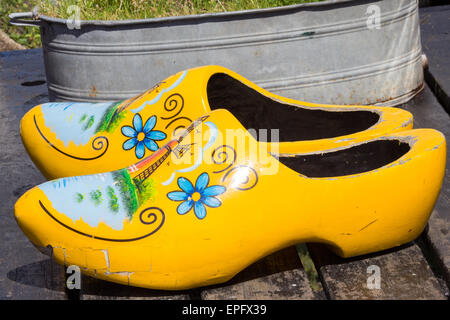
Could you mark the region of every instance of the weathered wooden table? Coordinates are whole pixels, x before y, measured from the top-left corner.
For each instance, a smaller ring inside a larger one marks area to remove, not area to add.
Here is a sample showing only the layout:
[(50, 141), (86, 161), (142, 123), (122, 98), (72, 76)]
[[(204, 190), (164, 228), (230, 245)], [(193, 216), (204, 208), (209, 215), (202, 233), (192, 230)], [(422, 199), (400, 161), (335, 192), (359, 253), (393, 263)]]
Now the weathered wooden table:
[[(46, 180), (31, 162), (22, 145), (19, 133), (19, 121), (26, 111), (33, 106), (48, 101), (41, 49), (0, 53), (0, 249), (0, 299), (202, 299), (206, 300), (223, 299), (447, 299), (449, 290), (450, 244), (449, 226), (450, 218), (450, 174), (447, 168), (443, 187), (427, 228), (419, 239), (404, 246), (376, 254), (349, 259), (341, 259), (326, 250), (323, 246), (315, 244), (288, 248), (263, 259), (243, 271), (226, 284), (178, 292), (171, 292), (142, 289), (118, 285), (83, 276), (81, 291), (70, 291), (65, 288), (65, 273), (63, 268), (36, 250), (17, 226), (13, 216), (13, 206), (18, 197), (28, 189)], [(429, 60), (429, 69), (425, 70), (427, 85), (412, 101), (400, 106), (414, 114), (416, 128), (423, 127), (435, 128), (443, 132), (450, 142), (450, 98), (450, 40), (450, 6), (421, 8), (421, 19), (423, 48)], [(368, 289), (367, 282), (372, 264), (380, 267), (381, 289)]]

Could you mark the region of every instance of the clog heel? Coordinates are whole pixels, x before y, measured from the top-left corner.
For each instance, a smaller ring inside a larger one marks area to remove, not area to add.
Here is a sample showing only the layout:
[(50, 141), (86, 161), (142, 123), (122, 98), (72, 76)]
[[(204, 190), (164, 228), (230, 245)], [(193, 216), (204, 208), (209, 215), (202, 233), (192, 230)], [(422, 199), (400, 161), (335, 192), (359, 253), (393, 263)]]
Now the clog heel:
[(267, 138), (277, 142), (272, 149), (275, 153), (306, 152), (336, 148), (391, 132), (412, 129), (413, 119), (410, 113), (400, 109), (384, 107), (323, 105), (298, 101), (278, 96), (259, 87), (231, 70), (217, 66), (205, 66), (184, 71), (167, 78), (139, 96), (123, 101), (91, 104), (71, 102), (59, 103), (47, 103), (34, 107), (21, 120), (21, 138), (33, 162), (48, 179), (112, 171), (128, 166), (150, 155), (179, 134), (195, 119), (215, 109), (226, 108), (248, 129), (279, 129), (279, 135)]
[(446, 153), (445, 137), (439, 132), (431, 129), (412, 130), (393, 133), (360, 143), (332, 150), (307, 153), (298, 152), (276, 158), (268, 154), (265, 144), (258, 143), (232, 114), (225, 110), (215, 110), (193, 122), (176, 140), (171, 141), (149, 157), (123, 169), (107, 173), (58, 179), (44, 183), (26, 192), (15, 204), (15, 217), (22, 230), (37, 247), (52, 246), (55, 261), (69, 265), (78, 265), (84, 273), (109, 281), (156, 289), (183, 289), (225, 282), (252, 263), (273, 252), (300, 242), (323, 242), (344, 258), (364, 254), (397, 246), (413, 240), (422, 232), (438, 195), (444, 176)]

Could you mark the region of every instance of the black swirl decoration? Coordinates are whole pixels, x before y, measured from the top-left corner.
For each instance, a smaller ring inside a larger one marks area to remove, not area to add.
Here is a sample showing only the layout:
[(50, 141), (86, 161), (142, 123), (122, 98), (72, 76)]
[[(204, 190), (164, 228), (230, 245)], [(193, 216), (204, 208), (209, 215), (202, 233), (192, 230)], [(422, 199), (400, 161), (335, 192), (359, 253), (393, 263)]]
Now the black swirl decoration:
[(142, 210), (139, 216), (141, 223), (148, 225), (155, 223), (158, 219), (158, 217), (157, 213), (158, 213), (162, 216), (162, 220), (164, 220), (164, 214), (163, 210), (157, 207), (152, 207)]
[(172, 119), (176, 117), (180, 114), (183, 109), (184, 105), (184, 99), (180, 94), (176, 93), (175, 93), (167, 97), (167, 98), (164, 103), (164, 109), (170, 113), (175, 112), (174, 114), (167, 117), (161, 117), (161, 119), (168, 120)]
[(107, 138), (104, 136), (98, 136), (93, 140), (91, 145), (94, 150), (102, 150), (106, 143), (105, 152), (109, 145), (109, 142)]
[(177, 135), (177, 131), (181, 129), (185, 129), (188, 125), (192, 123), (192, 121), (190, 118), (183, 116), (179, 116), (184, 107), (184, 98), (178, 93), (174, 93), (167, 97), (164, 103), (164, 110), (170, 114), (164, 117), (160, 117), (161, 119), (166, 120), (170, 120), (168, 124), (164, 127), (167, 129), (173, 125), (176, 125), (172, 131), (172, 135), (175, 136)]
[(186, 117), (179, 117), (172, 120), (166, 125), (165, 129), (167, 129), (173, 124), (181, 121), (185, 123), (183, 124), (178, 124), (177, 127), (174, 128), (173, 133), (175, 136), (175, 132), (180, 129), (185, 129), (188, 125), (192, 123), (192, 121), (190, 118)]
[[(129, 242), (139, 240), (148, 237), (153, 234), (157, 232), (163, 225), (165, 221), (165, 215), (163, 210), (157, 207), (152, 207), (146, 208), (141, 211), (139, 215), (140, 222), (145, 225), (156, 225), (156, 227), (150, 232), (141, 236), (132, 238), (109, 238), (103, 237), (96, 235), (83, 232), (75, 229), (67, 225), (59, 220), (47, 209), (43, 203), (39, 199), (39, 204), (43, 211), (51, 218), (59, 224), (65, 228), (74, 232), (80, 235), (85, 236), (92, 239), (114, 242)], [(158, 222), (159, 224), (154, 224)], [(160, 219), (158, 218), (160, 215)]]
[(220, 165), (225, 164), (229, 160), (231, 155), (232, 155), (232, 162), (222, 170), (213, 171), (213, 173), (219, 173), (223, 172), (227, 170), (232, 166), (233, 166), (236, 161), (237, 154), (234, 148), (228, 145), (224, 145), (217, 147), (212, 153), (211, 157), (214, 164), (216, 164)]
[[(255, 169), (249, 166), (245, 165), (240, 165), (232, 168), (227, 171), (226, 174), (222, 177), (221, 182), (225, 182), (228, 178), (232, 185), (234, 180), (237, 176), (242, 181), (238, 181), (238, 185), (232, 187), (235, 189), (243, 191), (249, 190), (255, 187), (258, 182), (258, 175)], [(241, 174), (245, 172), (245, 176)]]
[(44, 135), (40, 129), (38, 125), (36, 120), (36, 116), (34, 116), (34, 120), (35, 126), (37, 130), (41, 136), (46, 142), (47, 144), (60, 153), (68, 157), (78, 160), (83, 160), (85, 161), (97, 159), (101, 157), (105, 154), (108, 149), (109, 145), (109, 141), (107, 137), (103, 136), (99, 136), (92, 140), (91, 146), (95, 151), (103, 150), (101, 153), (95, 156), (89, 157), (81, 157), (69, 154), (61, 150), (52, 144)]

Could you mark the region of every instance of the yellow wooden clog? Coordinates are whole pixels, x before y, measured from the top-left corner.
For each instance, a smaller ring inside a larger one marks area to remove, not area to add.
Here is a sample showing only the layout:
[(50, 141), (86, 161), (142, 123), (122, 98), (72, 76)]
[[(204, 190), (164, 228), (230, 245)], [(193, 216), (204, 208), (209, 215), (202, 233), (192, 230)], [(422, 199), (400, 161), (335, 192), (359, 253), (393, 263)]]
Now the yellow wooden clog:
[(328, 244), (338, 254), (344, 257), (354, 256), (398, 246), (414, 239), (422, 232), (439, 193), (445, 169), (446, 143), (442, 133), (431, 129), (420, 129), (387, 134), (372, 140), (334, 150), (286, 156), (277, 159), (267, 154), (266, 145), (257, 143), (232, 114), (225, 110), (216, 110), (193, 122), (178, 139), (171, 141), (151, 156), (129, 167), (108, 173), (59, 179), (44, 183), (26, 192), (15, 204), (15, 217), (22, 230), (38, 248), (51, 246), (57, 262), (68, 265), (78, 265), (84, 273), (98, 278), (129, 285), (160, 289), (182, 289), (224, 282), (255, 261), (277, 250), (301, 242), (320, 242)]
[(21, 122), (21, 136), (27, 151), (36, 165), (48, 179), (112, 171), (128, 166), (150, 155), (178, 134), (195, 119), (217, 108), (227, 108), (248, 129), (279, 129), (279, 142), (272, 149), (273, 153), (304, 152), (336, 148), (388, 133), (412, 128), (413, 118), (409, 112), (395, 108), (319, 105), (280, 97), (257, 86), (243, 77), (225, 68), (216, 66), (205, 66), (184, 71), (170, 77), (139, 96), (118, 103), (46, 103), (35, 107), (24, 116)]

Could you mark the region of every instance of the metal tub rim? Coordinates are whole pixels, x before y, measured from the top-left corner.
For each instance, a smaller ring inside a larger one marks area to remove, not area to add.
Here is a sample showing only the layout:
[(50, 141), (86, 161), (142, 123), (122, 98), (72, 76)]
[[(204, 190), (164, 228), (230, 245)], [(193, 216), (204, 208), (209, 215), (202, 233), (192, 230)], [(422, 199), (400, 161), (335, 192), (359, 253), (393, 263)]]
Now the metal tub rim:
[[(280, 14), (307, 8), (311, 8), (336, 5), (350, 2), (354, 2), (358, 0), (325, 0), (327, 1), (314, 2), (283, 6), (255, 9), (198, 14), (177, 16), (160, 17), (143, 19), (111, 20), (79, 20), (80, 26), (100, 26), (107, 27), (122, 26), (142, 24), (158, 24), (170, 22), (189, 22), (195, 19), (202, 23), (202, 20), (226, 18), (234, 17), (239, 18), (244, 18), (252, 16), (256, 16), (274, 13)], [(31, 11), (33, 12), (13, 13), (9, 14), (10, 23), (14, 25), (39, 25), (41, 21), (62, 24), (67, 24), (68, 19), (58, 18), (48, 16), (40, 14), (38, 10)], [(21, 20), (25, 18), (33, 20)]]
[[(421, 51), (417, 0), (335, 0), (260, 9), (130, 20), (93, 20), (73, 21), (73, 17), (68, 19), (54, 18), (39, 14), (36, 8), (34, 12), (10, 14), (12, 23), (40, 27), (46, 68), (47, 86), (52, 99), (94, 101), (120, 100), (144, 91), (144, 84), (155, 83), (179, 71), (201, 65), (214, 64), (222, 65), (244, 75), (267, 90), (296, 100), (334, 104), (369, 104), (394, 105), (407, 101), (423, 87), (423, 68), (425, 59)], [(318, 59), (313, 52), (322, 52), (324, 43), (328, 45), (330, 60)], [(368, 27), (369, 18), (378, 13), (378, 31)], [(251, 57), (251, 63), (243, 65), (238, 57)], [(123, 75), (115, 80), (108, 77), (109, 72)], [(283, 62), (272, 67), (272, 57), (276, 57)], [(374, 13), (368, 6), (378, 5)], [(136, 79), (131, 74), (144, 75)], [(337, 59), (337, 53), (346, 57)], [(73, 29), (70, 24), (76, 23)]]

